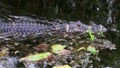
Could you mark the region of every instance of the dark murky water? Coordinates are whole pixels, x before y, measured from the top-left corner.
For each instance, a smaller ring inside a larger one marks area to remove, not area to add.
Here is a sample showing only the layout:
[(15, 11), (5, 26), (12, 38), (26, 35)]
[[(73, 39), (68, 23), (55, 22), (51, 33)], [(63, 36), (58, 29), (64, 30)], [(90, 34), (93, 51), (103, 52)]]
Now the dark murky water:
[[(89, 68), (119, 68), (120, 66), (120, 48), (120, 42), (119, 44), (120, 38), (120, 32), (119, 34), (120, 26), (120, 20), (119, 22), (120, 14), (120, 6), (119, 0), (102, 0), (104, 1), (98, 0), (65, 0), (67, 1), (63, 0), (33, 0), (28, 1), (26, 0), (5, 0), (0, 2), (0, 15), (1, 19), (11, 20), (10, 14), (12, 16), (26, 16), (34, 18), (38, 18), (44, 20), (53, 20), (60, 19), (62, 22), (62, 20), (73, 21), (73, 20), (77, 21), (79, 20), (86, 24), (87, 24), (91, 21), (97, 24), (101, 24), (105, 26), (108, 30), (109, 31), (105, 33), (106, 38), (102, 39), (102, 45), (105, 44), (107, 49), (107, 46), (111, 45), (110, 47), (114, 46), (111, 44), (116, 44), (114, 45), (118, 48), (116, 50), (112, 50), (106, 49), (99, 52), (101, 53), (97, 56), (100, 58), (100, 61), (94, 60), (94, 58), (92, 62), (89, 66)], [(45, 36), (41, 36), (37, 38), (31, 38), (31, 37), (26, 40), (22, 41), (10, 40), (5, 41), (1, 39), (0, 46), (2, 51), (2, 48), (6, 47), (10, 49), (9, 57), (4, 57), (6, 58), (1, 59), (0, 68), (21, 68), (25, 67), (30, 68), (37, 68), (41, 67), (46, 68), (50, 67), (51, 68), (52, 66), (64, 63), (65, 61), (63, 61), (66, 57), (64, 57), (63, 60), (59, 60), (60, 61), (52, 64), (53, 65), (49, 65), (45, 62), (43, 63), (33, 64), (35, 63), (25, 65), (17, 60), (17, 58), (20, 58), (27, 55), (35, 50), (31, 49), (32, 47), (44, 42), (51, 44), (57, 43), (66, 44), (70, 46), (72, 44), (76, 45), (75, 48), (77, 48), (77, 45), (81, 44), (81, 42), (82, 42), (83, 45), (88, 45), (88, 43), (86, 44), (83, 42), (87, 42), (82, 39), (83, 41), (80, 42), (77, 40), (82, 40), (78, 38), (80, 37), (69, 36), (73, 38), (65, 38), (60, 35), (56, 36), (52, 36), (46, 35)], [(77, 61), (75, 64), (66, 62), (68, 64), (75, 68), (78, 68), (82, 66), (83, 68), (86, 67), (84, 64), (82, 65)], [(66, 56), (70, 59), (71, 58), (69, 61), (70, 62), (74, 59), (74, 61), (80, 59), (78, 58), (74, 58), (72, 57), (78, 56), (80, 55), (76, 53), (69, 56)], [(101, 45), (98, 43), (101, 43), (99, 39), (100, 38), (96, 38), (97, 42), (95, 44)], [(55, 59), (57, 60), (60, 58)], [(43, 66), (41, 65), (44, 64)]]

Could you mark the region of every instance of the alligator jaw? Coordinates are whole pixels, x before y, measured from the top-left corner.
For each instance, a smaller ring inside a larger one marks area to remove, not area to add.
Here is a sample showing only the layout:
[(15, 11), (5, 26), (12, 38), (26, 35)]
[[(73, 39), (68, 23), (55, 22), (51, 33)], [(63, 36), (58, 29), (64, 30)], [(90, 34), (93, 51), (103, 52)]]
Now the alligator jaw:
[(66, 32), (77, 32), (84, 33), (88, 31), (88, 29), (92, 31), (93, 33), (98, 32), (106, 32), (107, 30), (104, 26), (100, 24), (100, 25), (95, 24), (89, 25), (84, 24), (79, 21), (75, 22), (71, 22), (67, 24), (66, 24), (65, 28)]

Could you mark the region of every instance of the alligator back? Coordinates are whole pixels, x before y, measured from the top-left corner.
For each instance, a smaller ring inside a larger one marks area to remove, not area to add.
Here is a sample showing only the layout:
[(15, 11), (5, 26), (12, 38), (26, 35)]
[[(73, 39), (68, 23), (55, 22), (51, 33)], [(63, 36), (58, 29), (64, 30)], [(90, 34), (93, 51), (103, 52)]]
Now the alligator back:
[(87, 32), (88, 29), (92, 30), (92, 32), (96, 32), (100, 31), (102, 32), (106, 31), (106, 28), (104, 26), (100, 25), (92, 24), (94, 25), (89, 25), (83, 24), (79, 21), (75, 22), (72, 22), (72, 21), (68, 23), (58, 23), (54, 22), (47, 24), (43, 23), (42, 21), (29, 18), (24, 18), (25, 17), (21, 18), (15, 18), (15, 19), (14, 21), (4, 22), (2, 21), (0, 24), (0, 36), (8, 37), (11, 36), (25, 36), (33, 34), (33, 35), (37, 35), (46, 33), (51, 32), (52, 34), (52, 31), (67, 32), (79, 32), (83, 33)]

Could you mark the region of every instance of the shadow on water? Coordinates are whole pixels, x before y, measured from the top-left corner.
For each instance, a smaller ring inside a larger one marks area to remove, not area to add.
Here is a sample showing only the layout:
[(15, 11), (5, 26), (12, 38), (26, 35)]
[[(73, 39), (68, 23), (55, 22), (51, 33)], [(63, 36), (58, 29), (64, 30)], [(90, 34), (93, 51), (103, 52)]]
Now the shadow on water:
[[(34, 18), (42, 19), (43, 21), (47, 19), (48, 20), (53, 20), (53, 21), (57, 19), (71, 21), (76, 21), (81, 20), (83, 23), (88, 24), (92, 21), (93, 22), (97, 24), (101, 24), (105, 26), (108, 30), (106, 33), (106, 39), (115, 44), (117, 48), (116, 50), (112, 50), (106, 49), (99, 52), (101, 53), (97, 56), (100, 58), (100, 61), (93, 60), (93, 67), (91, 68), (119, 68), (120, 66), (120, 44), (120, 32), (119, 34), (120, 28), (120, 20), (119, 22), (120, 14), (120, 5), (119, 0), (29, 0), (31, 1), (23, 0), (5, 0), (0, 2), (0, 15), (1, 19), (5, 19), (10, 21), (14, 20), (9, 16), (26, 16)], [(39, 64), (30, 64), (29, 66), (25, 65), (22, 63), (18, 62), (18, 60), (17, 59), (29, 54), (30, 53), (35, 51), (29, 48), (34, 46), (32, 45), (38, 45), (39, 43), (46, 42), (47, 39), (47, 43), (51, 43), (52, 44), (56, 42), (60, 42), (61, 41), (55, 41), (54, 37), (46, 36), (48, 37), (40, 37), (35, 39), (31, 38), (21, 42), (22, 41), (14, 41), (16, 40), (6, 41), (1, 40), (0, 44), (3, 45), (7, 45), (6, 46), (11, 49), (8, 51), (11, 51), (10, 55), (9, 57), (7, 57), (6, 57), (0, 60), (4, 62), (0, 62), (0, 68), (19, 68), (28, 66), (26, 67), (29, 68), (37, 68), (38, 65), (45, 68), (45, 66), (41, 66), (43, 64), (41, 63)], [(23, 50), (25, 52), (17, 53), (16, 53), (17, 57), (17, 58), (15, 57), (16, 58), (10, 57), (11, 56), (15, 56), (13, 52), (18, 52), (17, 49), (21, 51)], [(65, 41), (63, 41), (60, 43), (66, 44), (70, 44)], [(72, 66), (76, 65), (75, 68), (77, 68), (77, 66), (76, 64), (81, 64), (77, 62)], [(71, 58), (76, 60), (79, 58)], [(57, 36), (57, 40), (58, 39), (61, 37)], [(70, 42), (69, 38), (68, 40), (67, 38), (68, 42)], [(0, 50), (2, 50), (2, 46), (1, 46)], [(46, 65), (46, 62), (42, 63)], [(43, 38), (44, 39), (39, 39), (39, 38)], [(59, 62), (56, 63), (60, 64)], [(49, 37), (51, 38), (46, 38)], [(75, 44), (73, 41), (72, 42)], [(50, 64), (49, 66), (51, 67)], [(1, 21), (0, 23), (2, 23)], [(51, 40), (52, 38), (52, 42)], [(73, 56), (72, 54), (71, 56)], [(61, 62), (63, 62), (62, 60)], [(12, 46), (13, 45), (15, 46)], [(31, 51), (28, 51), (29, 50)], [(17, 64), (18, 63), (20, 64)], [(10, 66), (12, 67), (9, 67)]]

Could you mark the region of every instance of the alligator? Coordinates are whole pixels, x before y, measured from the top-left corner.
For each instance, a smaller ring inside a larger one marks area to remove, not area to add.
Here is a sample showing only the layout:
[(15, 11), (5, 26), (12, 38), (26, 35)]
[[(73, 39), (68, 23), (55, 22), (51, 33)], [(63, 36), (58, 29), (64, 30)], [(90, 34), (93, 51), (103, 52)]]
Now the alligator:
[(33, 35), (37, 35), (46, 33), (59, 32), (78, 32), (83, 33), (87, 32), (88, 28), (89, 29), (93, 32), (104, 32), (108, 30), (102, 25), (93, 24), (89, 25), (84, 24), (79, 21), (73, 22), (75, 21), (70, 21), (69, 23), (65, 23), (53, 22), (45, 23), (41, 21), (43, 20), (37, 20), (28, 18), (24, 18), (24, 17), (22, 18), (13, 18), (16, 20), (12, 21), (1, 21), (0, 26), (0, 36), (8, 37), (11, 36), (25, 36), (33, 34)]

